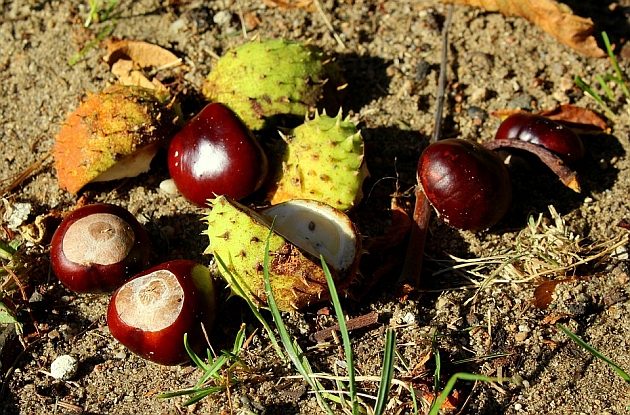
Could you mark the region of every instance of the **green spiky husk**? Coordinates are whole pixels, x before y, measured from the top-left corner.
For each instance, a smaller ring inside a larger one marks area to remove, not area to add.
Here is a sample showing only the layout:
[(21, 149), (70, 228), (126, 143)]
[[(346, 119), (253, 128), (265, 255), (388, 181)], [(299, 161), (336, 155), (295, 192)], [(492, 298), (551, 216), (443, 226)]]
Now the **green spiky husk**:
[(314, 46), (283, 39), (252, 41), (230, 50), (217, 62), (208, 76), (202, 90), (205, 97), (212, 101), (223, 103), (235, 111), (250, 129), (257, 130), (265, 127), (272, 117), (281, 115), (302, 117), (317, 104), (324, 94), (324, 85), (329, 77), (338, 78), (336, 67), (325, 58), (322, 51)]
[[(271, 284), (278, 307), (282, 311), (294, 311), (329, 298), (329, 294), (325, 277), (319, 260), (304, 252), (275, 232), (271, 232), (269, 220), (250, 209), (224, 196), (219, 196), (212, 203), (212, 207), (205, 218), (208, 226), (204, 233), (209, 237), (210, 243), (205, 252), (221, 259), (228, 269), (218, 266), (220, 274), (232, 288), (235, 294), (247, 296), (254, 304), (261, 306), (266, 304), (266, 297), (264, 285), (263, 263), (267, 238), (269, 238), (269, 247), (270, 265), (269, 272)], [(331, 270), (336, 281), (343, 279), (335, 271)]]
[(320, 201), (343, 211), (347, 210), (354, 206), (362, 197), (362, 185), (367, 173), (364, 161), (364, 150), (363, 139), (355, 124), (348, 120), (342, 120), (341, 112), (335, 117), (316, 114), (314, 118), (295, 128), (289, 136), (285, 137), (287, 144), (282, 164), (282, 169), (271, 192), (271, 203), (275, 204), (292, 199), (312, 199)]

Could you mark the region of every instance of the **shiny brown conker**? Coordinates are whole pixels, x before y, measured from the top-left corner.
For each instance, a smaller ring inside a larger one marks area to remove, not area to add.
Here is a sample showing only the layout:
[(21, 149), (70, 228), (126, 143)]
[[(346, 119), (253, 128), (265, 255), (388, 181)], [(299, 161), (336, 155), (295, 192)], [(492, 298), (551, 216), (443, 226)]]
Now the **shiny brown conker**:
[(476, 231), (486, 229), (497, 223), (506, 213), (511, 203), (512, 189), (508, 171), (500, 157), (493, 152), (474, 142), (461, 139), (444, 139), (431, 144), (423, 152), (419, 160), (417, 171), (418, 179), (427, 198), (440, 217), (451, 226), (459, 229)]
[(199, 206), (206, 206), (208, 200), (213, 199), (218, 195), (226, 195), (238, 200), (242, 199), (260, 188), (266, 177), (268, 169), (266, 155), (250, 131), (234, 112), (221, 103), (212, 103), (207, 105), (174, 136), (169, 146), (167, 158), (169, 172), (176, 186), (185, 198)]
[(548, 118), (536, 114), (516, 113), (506, 118), (500, 125), (494, 138), (498, 140), (509, 139), (515, 139), (528, 142), (539, 145), (555, 153), (567, 163), (574, 163), (582, 159), (585, 154), (585, 149), (582, 141), (578, 135), (572, 130), (566, 126)]

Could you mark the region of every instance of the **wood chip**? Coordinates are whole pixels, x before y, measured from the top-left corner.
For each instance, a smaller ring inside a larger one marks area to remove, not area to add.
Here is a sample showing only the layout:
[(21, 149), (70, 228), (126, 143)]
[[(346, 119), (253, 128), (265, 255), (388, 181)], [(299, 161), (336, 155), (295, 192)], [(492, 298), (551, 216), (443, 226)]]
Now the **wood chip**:
[[(378, 322), (379, 314), (375, 311), (350, 319), (346, 321), (346, 324), (348, 331), (369, 327), (377, 324)], [(333, 338), (333, 333), (339, 330), (339, 326), (336, 325), (331, 327), (318, 331), (311, 336), (311, 339), (319, 343), (324, 342), (332, 338)]]

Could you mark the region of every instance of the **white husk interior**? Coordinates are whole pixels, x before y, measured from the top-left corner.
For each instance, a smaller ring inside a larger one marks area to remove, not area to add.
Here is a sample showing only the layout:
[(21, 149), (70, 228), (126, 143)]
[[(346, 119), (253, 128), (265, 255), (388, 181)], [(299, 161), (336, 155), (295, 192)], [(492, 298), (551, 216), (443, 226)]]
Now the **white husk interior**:
[(262, 213), (273, 221), (275, 217), (274, 230), (296, 246), (316, 257), (323, 256), (328, 265), (332, 268), (340, 271), (348, 269), (354, 262), (357, 246), (356, 233), (350, 220), (346, 215), (326, 204), (312, 200), (292, 200), (265, 209)]
[(150, 163), (156, 154), (159, 147), (157, 144), (150, 144), (139, 149), (135, 152), (119, 160), (113, 166), (96, 177), (92, 182), (101, 182), (115, 180), (130, 177), (135, 177), (150, 170)]

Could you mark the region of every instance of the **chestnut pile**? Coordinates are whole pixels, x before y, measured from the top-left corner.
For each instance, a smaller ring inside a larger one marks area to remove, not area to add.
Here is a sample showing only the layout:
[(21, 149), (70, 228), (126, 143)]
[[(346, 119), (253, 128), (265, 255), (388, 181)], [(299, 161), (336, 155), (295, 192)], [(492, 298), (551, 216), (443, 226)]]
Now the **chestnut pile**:
[(198, 347), (202, 345), (204, 329), (209, 330), (214, 319), (216, 300), (210, 272), (206, 266), (187, 260), (172, 260), (150, 268), (151, 244), (147, 232), (131, 213), (122, 207), (110, 204), (84, 205), (68, 214), (54, 233), (51, 243), (51, 264), (53, 271), (62, 284), (71, 290), (80, 293), (112, 293), (108, 309), (107, 321), (111, 334), (132, 351), (149, 360), (166, 365), (182, 363), (188, 359), (183, 342), (171, 339), (183, 339), (184, 333), (188, 333), (191, 343)]
[[(333, 61), (314, 46), (280, 39), (251, 41), (227, 52), (214, 66), (202, 88), (208, 104), (182, 126), (179, 105), (167, 93), (134, 86), (115, 85), (91, 96), (71, 114), (57, 136), (53, 153), (60, 187), (75, 194), (92, 182), (132, 177), (147, 171), (157, 150), (165, 148), (168, 171), (181, 196), (203, 210), (209, 245), (198, 250), (214, 257), (219, 274), (235, 293), (260, 306), (266, 305), (262, 261), (267, 244), (270, 248), (269, 276), (280, 310), (295, 311), (329, 298), (320, 258), (326, 260), (338, 289), (344, 290), (355, 280), (362, 251), (359, 231), (346, 214), (361, 201), (363, 180), (368, 176), (361, 133), (353, 122), (341, 115), (329, 116), (322, 108), (328, 90), (337, 93), (341, 78)], [(112, 292), (106, 317), (111, 334), (135, 354), (167, 366), (188, 360), (182, 337), (187, 334), (193, 347), (203, 347), (204, 333), (209, 333), (219, 307), (209, 267), (189, 260), (172, 260), (150, 267), (150, 238), (132, 214), (120, 207), (108, 204), (85, 205), (67, 215), (53, 236), (50, 255), (54, 273), (67, 288), (78, 292)], [(510, 178), (502, 159), (492, 149), (515, 148), (531, 151), (558, 172), (585, 154), (580, 139), (562, 126), (541, 117), (519, 114), (504, 120), (493, 144), (482, 145), (459, 139), (442, 140), (430, 145), (420, 157), (417, 173), (423, 192), (443, 220), (459, 229), (480, 230), (494, 226), (509, 209), (512, 192)], [(278, 119), (292, 119), (297, 115), (305, 121), (271, 133)]]
[[(279, 39), (250, 41), (227, 52), (213, 67), (201, 91), (209, 102), (182, 126), (180, 105), (164, 91), (154, 91), (137, 86), (115, 85), (91, 95), (72, 113), (60, 131), (54, 145), (55, 166), (60, 187), (75, 194), (91, 183), (130, 177), (147, 172), (158, 149), (165, 148), (168, 171), (181, 196), (203, 210), (209, 244), (198, 251), (213, 255), (220, 275), (236, 293), (263, 307), (266, 303), (261, 263), (267, 241), (270, 247), (270, 277), (280, 310), (294, 311), (328, 299), (328, 290), (319, 257), (323, 257), (340, 289), (355, 279), (361, 252), (361, 237), (346, 213), (362, 199), (362, 184), (368, 173), (364, 160), (363, 139), (355, 124), (340, 113), (333, 117), (317, 110), (329, 89), (336, 93), (340, 78), (334, 61), (313, 45)], [(189, 260), (168, 261), (151, 267), (149, 236), (135, 218), (127, 210), (107, 203), (83, 206), (67, 215), (53, 236), (50, 259), (55, 274), (68, 289), (78, 292), (112, 292), (106, 317), (112, 335), (134, 353), (166, 366), (187, 360), (183, 339), (186, 332), (192, 346), (201, 347), (219, 308), (209, 267)], [(285, 124), (282, 134), (274, 129), (278, 119), (292, 120), (297, 116), (303, 123)]]
[(554, 172), (566, 186), (576, 191), (580, 190), (575, 173), (566, 166), (581, 161), (585, 153), (584, 146), (580, 137), (569, 128), (560, 123), (539, 115), (524, 113), (516, 113), (506, 118), (499, 127), (495, 136), (495, 141), (482, 144), (461, 139), (444, 139), (431, 144), (422, 152), (417, 169), (418, 183), (439, 217), (451, 226), (458, 229), (475, 231), (487, 229), (499, 222), (510, 208), (512, 194), (512, 187), (508, 171), (503, 161), (494, 150), (501, 149), (526, 151), (536, 156)]

